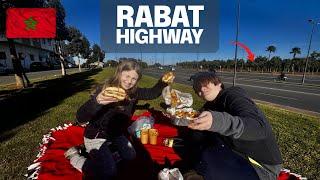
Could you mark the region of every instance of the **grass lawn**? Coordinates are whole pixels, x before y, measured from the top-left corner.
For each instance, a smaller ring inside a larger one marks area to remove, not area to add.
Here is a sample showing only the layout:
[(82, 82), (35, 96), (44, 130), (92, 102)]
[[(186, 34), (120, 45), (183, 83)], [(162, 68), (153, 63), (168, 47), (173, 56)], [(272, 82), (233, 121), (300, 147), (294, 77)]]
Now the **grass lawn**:
[[(71, 75), (65, 78), (49, 80), (39, 82), (34, 89), (27, 89), (16, 93), (12, 92), (9, 97), (0, 104), (2, 124), (0, 133), (0, 179), (24, 179), (23, 175), (26, 173), (26, 167), (31, 164), (37, 154), (38, 147), (43, 135), (47, 133), (50, 129), (66, 122), (74, 121), (77, 109), (89, 98), (89, 94), (97, 83), (103, 83), (105, 78), (113, 74), (113, 69), (104, 69), (103, 71), (85, 72), (84, 73)], [(320, 170), (320, 122), (319, 118), (288, 111), (263, 104), (258, 105), (264, 112), (272, 125), (275, 134), (281, 150), (284, 161), (284, 167), (289, 169), (293, 172), (300, 174), (311, 179), (318, 179), (317, 174)], [(193, 92), (192, 87), (179, 84), (174, 84), (173, 88), (186, 92), (192, 92), (194, 99), (194, 106), (196, 109), (201, 107), (202, 102)], [(157, 80), (150, 77), (144, 76), (139, 83), (139, 87), (151, 87)], [(161, 109), (160, 104), (164, 100), (160, 97), (152, 101), (140, 101), (139, 104), (149, 103), (152, 108)]]

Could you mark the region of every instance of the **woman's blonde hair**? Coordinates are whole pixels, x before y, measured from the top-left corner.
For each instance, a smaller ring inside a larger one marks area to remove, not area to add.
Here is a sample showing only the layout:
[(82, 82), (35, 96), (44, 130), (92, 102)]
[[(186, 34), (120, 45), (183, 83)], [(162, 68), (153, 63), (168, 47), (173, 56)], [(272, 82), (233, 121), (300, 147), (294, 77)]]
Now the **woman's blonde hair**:
[(103, 89), (104, 89), (111, 86), (120, 87), (120, 77), (122, 72), (124, 71), (128, 71), (135, 70), (138, 75), (137, 83), (131, 89), (127, 90), (127, 94), (132, 95), (134, 94), (137, 88), (137, 84), (139, 80), (140, 80), (142, 75), (140, 66), (136, 61), (132, 60), (125, 60), (121, 61), (119, 65), (118, 65), (114, 75), (109, 79), (107, 79), (103, 87)]

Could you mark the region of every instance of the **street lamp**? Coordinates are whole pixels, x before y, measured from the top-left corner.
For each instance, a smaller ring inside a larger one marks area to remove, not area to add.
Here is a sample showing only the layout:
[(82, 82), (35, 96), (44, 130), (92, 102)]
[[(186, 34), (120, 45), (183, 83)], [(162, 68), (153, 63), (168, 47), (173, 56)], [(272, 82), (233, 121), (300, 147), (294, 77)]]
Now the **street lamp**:
[(302, 82), (302, 86), (304, 83), (306, 74), (308, 63), (309, 56), (311, 45), (313, 35), (315, 27), (320, 24), (320, 21), (316, 21), (311, 19), (309, 20), (308, 20), (312, 25), (312, 29), (309, 42), (308, 50), (306, 60), (306, 62), (303, 75)]
[(239, 28), (240, 10), (240, 0), (237, 0), (237, 22), (236, 37), (236, 41), (235, 45), (236, 43), (235, 54), (235, 58), (234, 62), (235, 60), (234, 70), (233, 85), (234, 87), (236, 83), (236, 79), (237, 63), (237, 58), (238, 46), (238, 42), (237, 44), (238, 40)]

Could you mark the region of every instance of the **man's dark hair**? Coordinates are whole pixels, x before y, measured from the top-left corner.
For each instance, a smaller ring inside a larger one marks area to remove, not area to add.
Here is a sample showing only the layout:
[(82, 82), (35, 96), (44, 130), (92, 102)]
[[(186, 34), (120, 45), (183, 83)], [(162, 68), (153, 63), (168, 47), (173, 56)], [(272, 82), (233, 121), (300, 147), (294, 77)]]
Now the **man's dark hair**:
[(193, 84), (193, 88), (196, 94), (197, 94), (201, 91), (201, 87), (208, 85), (210, 82), (214, 84), (215, 85), (219, 85), (217, 84), (221, 83), (221, 88), (224, 89), (224, 85), (221, 80), (216, 74), (217, 73), (211, 72), (200, 72), (194, 75)]

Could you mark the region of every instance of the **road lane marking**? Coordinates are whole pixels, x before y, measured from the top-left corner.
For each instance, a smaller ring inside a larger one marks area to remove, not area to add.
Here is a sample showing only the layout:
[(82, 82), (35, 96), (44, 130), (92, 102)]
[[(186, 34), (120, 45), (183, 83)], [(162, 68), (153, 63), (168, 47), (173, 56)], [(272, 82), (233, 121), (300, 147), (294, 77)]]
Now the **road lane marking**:
[[(237, 85), (239, 85), (251, 87), (265, 89), (271, 90), (275, 90), (287, 92), (298, 93), (307, 95), (311, 95), (320, 96), (320, 94), (306, 92), (302, 92), (298, 91), (290, 90), (275, 88), (268, 87), (258, 86), (243, 84), (237, 83)], [(222, 83), (227, 84), (232, 84), (234, 83), (224, 82)]]
[[(256, 82), (267, 83), (276, 85), (280, 83), (275, 82), (275, 80), (277, 77), (278, 76), (273, 76), (269, 79), (258, 79), (249, 77), (245, 75), (242, 75), (245, 77), (237, 77), (238, 80), (240, 80), (252, 82)], [(281, 85), (294, 86), (298, 87), (302, 89), (308, 88), (312, 88), (317, 90), (320, 89), (320, 85), (319, 84), (305, 83), (306, 86), (301, 86), (301, 83), (293, 82), (281, 82)], [(217, 75), (223, 79), (233, 79), (233, 77), (229, 76), (227, 76), (224, 74)], [(190, 75), (191, 72), (178, 72), (181, 74), (186, 75)], [(259, 77), (263, 78), (266, 76), (260, 76)], [(157, 71), (154, 71), (154, 73), (157, 73)], [(195, 71), (194, 73), (196, 73)], [(268, 75), (267, 73), (266, 75)], [(308, 80), (310, 80), (309, 78)]]
[[(300, 84), (299, 86), (299, 83), (287, 82), (280, 82), (278, 83), (274, 81), (270, 80), (257, 79), (243, 78), (237, 78), (237, 80), (239, 80), (251, 82), (258, 82), (271, 84), (275, 85), (292, 86), (298, 87), (302, 89), (308, 89), (313, 88), (311, 89), (319, 90), (320, 88), (320, 86), (317, 84), (305, 84), (310, 86), (303, 86)], [(230, 80), (234, 78), (232, 77), (224, 77), (222, 76), (223, 80), (224, 79)]]
[[(308, 92), (304, 92), (298, 91), (290, 90), (275, 88), (261, 86), (257, 86), (244, 84), (237, 83), (237, 85), (247, 86), (257, 88), (267, 89), (272, 90), (276, 90), (288, 92), (299, 93), (303, 94), (312, 95), (320, 96), (320, 94), (312, 93)], [(299, 86), (292, 84), (282, 84), (284, 85), (300, 87), (302, 89), (304, 89), (304, 87)], [(222, 83), (226, 84), (232, 84), (234, 83), (226, 82), (226, 81)], [(254, 82), (258, 82), (260, 81), (255, 81), (245, 80), (243, 81)], [(267, 83), (272, 84), (277, 85), (276, 83), (269, 82)], [(152, 72), (155, 73), (157, 75), (159, 74), (156, 72)], [(317, 89), (319, 88), (315, 88), (313, 89)], [(148, 74), (147, 72), (146, 74)], [(229, 77), (228, 79), (230, 79)], [(263, 81), (262, 83), (264, 83)], [(266, 83), (268, 82), (264, 82)], [(149, 73), (150, 75), (150, 72)]]
[(282, 96), (280, 96), (272, 94), (257, 92), (255, 93), (260, 94), (270, 96), (281, 98), (286, 99), (293, 100), (297, 101), (299, 99)]
[[(252, 87), (257, 88), (272, 90), (275, 90), (289, 92), (298, 93), (308, 95), (312, 95), (319, 96), (320, 98), (320, 94), (312, 93), (303, 92), (291, 90), (282, 89), (274, 88), (267, 87), (257, 86), (252, 85), (242, 84), (237, 83), (237, 85)], [(224, 82), (222, 83), (227, 84), (232, 84), (234, 83)]]

